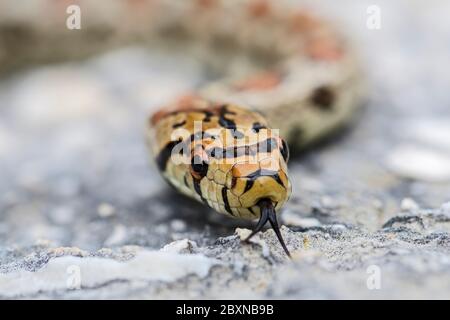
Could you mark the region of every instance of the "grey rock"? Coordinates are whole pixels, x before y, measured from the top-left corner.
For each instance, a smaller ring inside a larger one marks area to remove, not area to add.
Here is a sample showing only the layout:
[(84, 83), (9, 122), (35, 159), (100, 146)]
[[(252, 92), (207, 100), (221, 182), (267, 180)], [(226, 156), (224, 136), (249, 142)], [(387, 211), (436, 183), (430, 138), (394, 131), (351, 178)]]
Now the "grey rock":
[[(143, 136), (146, 116), (161, 103), (192, 88), (206, 78), (198, 63), (176, 53), (171, 57), (137, 48), (130, 48), (95, 57), (87, 61), (33, 68), (2, 79), (0, 88), (0, 298), (158, 298), (333, 298), (390, 298), (450, 298), (450, 183), (447, 176), (449, 147), (445, 125), (450, 118), (448, 43), (433, 38), (446, 39), (450, 37), (449, 2), (439, 0), (424, 13), (421, 1), (377, 1), (384, 15), (381, 30), (368, 30), (365, 24), (367, 2), (339, 1), (316, 4), (327, 14), (341, 21), (360, 47), (371, 87), (367, 105), (349, 129), (318, 147), (291, 160), (290, 167), (294, 193), (286, 208), (285, 226), (281, 229), (294, 259), (287, 259), (271, 229), (260, 234), (249, 244), (242, 243), (241, 238), (251, 223), (226, 218), (168, 189), (149, 162)], [(437, 166), (409, 159), (404, 146), (425, 158), (431, 154), (440, 159)], [(132, 61), (132, 68), (125, 68), (122, 61)]]

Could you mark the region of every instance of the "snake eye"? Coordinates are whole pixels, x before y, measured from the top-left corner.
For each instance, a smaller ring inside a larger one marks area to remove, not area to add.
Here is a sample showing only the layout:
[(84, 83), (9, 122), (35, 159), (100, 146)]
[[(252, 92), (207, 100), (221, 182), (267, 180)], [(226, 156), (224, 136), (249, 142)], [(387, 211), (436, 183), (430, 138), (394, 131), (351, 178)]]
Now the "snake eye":
[(283, 139), (282, 141), (282, 146), (280, 150), (282, 156), (285, 162), (287, 163), (289, 159), (289, 149), (285, 141)]
[(198, 155), (196, 155), (192, 157), (191, 162), (191, 168), (192, 174), (196, 176), (196, 178), (200, 179), (205, 176), (207, 175), (208, 169), (208, 163)]

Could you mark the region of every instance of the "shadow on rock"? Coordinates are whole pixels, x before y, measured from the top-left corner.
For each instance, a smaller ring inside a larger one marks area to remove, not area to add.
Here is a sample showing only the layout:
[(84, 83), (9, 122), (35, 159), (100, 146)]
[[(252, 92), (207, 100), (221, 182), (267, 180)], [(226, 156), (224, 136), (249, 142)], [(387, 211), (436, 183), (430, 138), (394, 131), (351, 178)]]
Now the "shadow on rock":
[(217, 212), (213, 209), (178, 192), (169, 187), (162, 189), (159, 193), (147, 199), (142, 200), (133, 204), (133, 209), (137, 223), (150, 224), (154, 225), (163, 224), (169, 224), (174, 220), (182, 220), (186, 225), (186, 231), (191, 231), (202, 232), (207, 228), (212, 235), (221, 236), (233, 234), (235, 228), (239, 227), (252, 228), (253, 224), (249, 221), (227, 217)]

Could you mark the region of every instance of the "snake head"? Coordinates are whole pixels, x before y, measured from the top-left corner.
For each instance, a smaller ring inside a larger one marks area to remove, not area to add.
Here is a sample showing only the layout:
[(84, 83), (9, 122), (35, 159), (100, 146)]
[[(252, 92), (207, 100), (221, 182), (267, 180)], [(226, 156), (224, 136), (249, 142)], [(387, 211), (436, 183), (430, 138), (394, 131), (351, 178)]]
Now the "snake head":
[[(230, 214), (236, 217), (252, 219), (259, 218), (258, 224), (246, 240), (247, 241), (262, 229), (267, 222), (269, 222), (287, 255), (291, 256), (282, 237), (277, 220), (276, 214), (287, 201), (291, 192), (291, 185), (288, 178), (287, 169), (287, 163), (289, 156), (289, 151), (286, 143), (278, 136), (265, 136), (261, 140), (259, 137), (256, 143), (248, 143), (230, 148), (206, 148), (202, 147), (195, 148), (190, 170), (193, 177), (207, 178), (210, 196), (218, 198), (222, 203), (212, 201), (213, 206), (217, 211)], [(216, 194), (220, 188), (220, 197)]]
[(200, 176), (206, 166), (208, 167), (206, 175), (210, 182), (207, 194), (210, 198), (218, 198), (218, 206), (213, 208), (220, 212), (241, 218), (250, 219), (260, 218), (261, 209), (258, 204), (261, 199), (265, 199), (271, 201), (274, 208), (279, 211), (289, 198), (291, 191), (291, 185), (288, 177), (287, 166), (289, 151), (286, 143), (278, 136), (271, 134), (270, 129), (260, 129), (257, 135), (253, 132), (244, 132), (238, 140), (233, 141), (237, 144), (230, 146), (229, 142), (219, 147), (210, 145), (196, 151), (194, 156), (197, 162), (191, 164), (191, 174), (195, 177)]

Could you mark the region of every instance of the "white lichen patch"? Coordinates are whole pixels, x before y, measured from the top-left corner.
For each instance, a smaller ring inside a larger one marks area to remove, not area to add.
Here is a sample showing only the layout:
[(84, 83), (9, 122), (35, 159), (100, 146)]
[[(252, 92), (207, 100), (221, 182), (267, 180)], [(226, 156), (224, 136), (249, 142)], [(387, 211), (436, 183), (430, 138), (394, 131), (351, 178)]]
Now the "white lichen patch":
[(413, 200), (415, 199), (409, 198), (404, 198), (401, 202), (400, 207), (402, 211), (411, 211), (419, 209), (419, 205)]
[[(235, 233), (237, 234), (241, 241), (243, 241), (250, 235), (252, 231), (248, 229), (244, 228), (236, 228)], [(254, 236), (257, 237), (258, 237), (258, 234)]]
[(441, 152), (425, 147), (414, 145), (403, 145), (396, 148), (390, 153), (386, 159), (386, 164), (389, 169), (396, 174), (401, 176), (423, 181), (434, 182), (441, 182), (450, 181), (450, 152)]
[[(252, 237), (249, 241), (250, 242), (259, 245), (261, 248), (263, 257), (269, 257), (270, 255), (270, 249), (268, 245), (260, 236), (260, 234), (256, 234), (256, 235)], [(236, 228), (235, 232), (238, 236), (241, 241), (243, 241), (250, 235), (252, 231), (248, 229), (242, 228)]]
[(404, 128), (404, 134), (411, 139), (411, 138), (420, 143), (425, 145), (434, 147), (438, 149), (450, 151), (450, 118), (419, 118), (412, 120), (408, 120)]
[(392, 152), (386, 157), (386, 164), (389, 169), (398, 175), (419, 180), (431, 182), (443, 182), (450, 181), (450, 133), (449, 118), (442, 118), (427, 117), (421, 118), (406, 119), (400, 126), (401, 139), (405, 141), (394, 148)]
[(305, 218), (300, 216), (292, 211), (287, 210), (283, 213), (282, 217), (282, 221), (287, 225), (292, 226), (297, 226), (307, 228), (313, 227), (317, 227), (321, 225), (320, 221), (314, 218)]
[(9, 298), (58, 290), (73, 290), (79, 288), (95, 288), (114, 281), (153, 281), (172, 282), (188, 275), (195, 275), (202, 278), (207, 276), (212, 266), (220, 263), (216, 259), (207, 258), (203, 255), (183, 255), (169, 252), (144, 250), (136, 253), (135, 257), (127, 261), (121, 262), (113, 259), (98, 257), (85, 257), (65, 256), (52, 259), (43, 267), (35, 272), (20, 270), (0, 275), (0, 296)]
[(198, 248), (197, 243), (188, 239), (180, 239), (182, 240), (177, 240), (170, 243), (164, 246), (161, 250), (161, 251), (165, 252), (178, 253), (182, 254), (187, 253), (191, 254)]
[(116, 211), (115, 207), (112, 205), (108, 203), (101, 203), (97, 208), (97, 212), (100, 217), (105, 218), (115, 215)]

